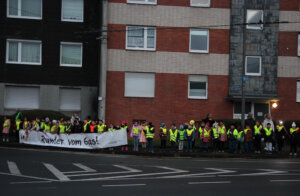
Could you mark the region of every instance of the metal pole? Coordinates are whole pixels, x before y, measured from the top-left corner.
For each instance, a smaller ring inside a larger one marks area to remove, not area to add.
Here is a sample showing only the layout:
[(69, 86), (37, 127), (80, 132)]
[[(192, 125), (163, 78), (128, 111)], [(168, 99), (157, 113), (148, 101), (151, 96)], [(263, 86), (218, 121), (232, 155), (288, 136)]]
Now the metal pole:
[(100, 71), (99, 86), (98, 109), (98, 118), (102, 120), (105, 120), (106, 100), (106, 91), (107, 71), (107, 18), (108, 2), (107, 0), (103, 0), (102, 3), (102, 26), (101, 31), (102, 29), (101, 41), (101, 45), (100, 50), (101, 48), (100, 63)]
[(241, 25), (243, 34), (243, 53), (242, 76), (242, 81), (241, 79), (242, 85), (242, 117), (242, 128), (244, 131), (245, 127), (245, 91), (245, 83), (244, 79), (245, 75), (245, 62), (246, 54), (245, 56), (246, 50), (246, 10), (246, 1), (244, 0), (244, 5), (243, 3), (244, 9), (243, 8), (244, 14), (244, 25)]

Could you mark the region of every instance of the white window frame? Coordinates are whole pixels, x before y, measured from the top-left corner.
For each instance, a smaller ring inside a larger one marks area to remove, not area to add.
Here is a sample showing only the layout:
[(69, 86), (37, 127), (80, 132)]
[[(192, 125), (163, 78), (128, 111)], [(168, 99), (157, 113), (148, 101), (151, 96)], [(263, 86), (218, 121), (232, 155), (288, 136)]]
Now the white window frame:
[(194, 4), (193, 5), (192, 0), (190, 0), (190, 6), (193, 7), (210, 7), (211, 1), (212, 0), (209, 0), (208, 4), (201, 4), (203, 5), (199, 4)]
[(149, 2), (149, 0), (143, 0), (146, 2), (140, 2), (133, 0), (127, 0), (127, 3), (130, 4), (145, 4), (156, 5), (157, 4), (157, 0), (154, 1), (156, 2)]
[[(156, 51), (156, 37), (157, 39), (156, 32), (156, 27), (144, 26), (138, 26), (128, 25), (130, 26), (126, 26), (126, 50), (141, 50), (146, 51), (144, 50), (149, 51)], [(129, 47), (127, 46), (128, 42), (128, 28), (131, 27), (139, 27), (144, 28), (144, 48), (139, 48)], [(154, 48), (147, 48), (146, 44), (147, 42), (148, 32), (148, 28), (154, 28), (155, 30), (155, 34), (154, 32), (155, 37), (154, 44)]]
[[(9, 64), (16, 64), (33, 65), (42, 65), (42, 41), (36, 40), (29, 40), (13, 39), (7, 39), (6, 44), (6, 63)], [(31, 62), (22, 62), (21, 60), (22, 42), (37, 43), (41, 44), (40, 45), (40, 61), (39, 63)], [(18, 61), (9, 61), (9, 42), (11, 41), (18, 42)]]
[[(144, 72), (125, 72), (124, 79), (124, 97), (129, 98), (155, 98), (156, 82), (156, 74), (154, 73), (148, 72), (150, 73)], [(126, 95), (126, 74), (147, 74), (151, 75), (150, 74), (154, 76), (154, 81), (153, 96), (147, 96), (143, 95), (139, 96), (135, 95), (128, 95), (128, 92)]]
[[(264, 11), (263, 10), (259, 10), (247, 9), (246, 18), (246, 23), (250, 22), (248, 20), (248, 11), (261, 11), (262, 13), (262, 17), (261, 18), (262, 24), (264, 20)], [(262, 25), (261, 23), (261, 27), (257, 28), (258, 27), (254, 27), (250, 25), (248, 25), (246, 27), (246, 29), (257, 30), (263, 30), (263, 23)]]
[(63, 0), (61, 0), (61, 21), (68, 22), (77, 22), (81, 23), (79, 22), (84, 22), (84, 3), (85, 5), (84, 1), (86, 0), (82, 0), (82, 18), (81, 20), (73, 19), (64, 19), (63, 16), (63, 11), (64, 9), (63, 4)]
[[(209, 53), (209, 49), (210, 39), (209, 40), (210, 35), (209, 37), (210, 31), (207, 29), (195, 29), (191, 28), (190, 30), (189, 41), (189, 52), (194, 53)], [(191, 34), (192, 36), (191, 32), (194, 30), (195, 32), (195, 30), (202, 31), (207, 31), (207, 50), (195, 50), (191, 49)]]
[[(246, 56), (245, 59), (245, 75), (252, 76), (261, 76), (262, 64), (262, 57), (260, 56)], [(248, 57), (254, 58), (252, 57), (257, 58), (259, 58), (260, 65), (259, 66), (259, 73), (247, 73), (247, 63)]]
[[(61, 42), (60, 45), (60, 66), (63, 67), (82, 67), (83, 65), (83, 44), (78, 42)], [(64, 45), (80, 45), (81, 47), (81, 64), (62, 64), (62, 46)]]
[(300, 34), (298, 34), (298, 56), (300, 56)]
[[(202, 75), (189, 75), (188, 78), (188, 99), (208, 99), (208, 76)], [(206, 96), (191, 96), (189, 95), (190, 93), (189, 94), (190, 90), (190, 81), (200, 82), (202, 81), (190, 80), (190, 77), (196, 77), (194, 76), (206, 77)]]
[(300, 93), (299, 91), (298, 93), (298, 88), (299, 87), (300, 89), (300, 80), (298, 80), (296, 84), (296, 102), (300, 103), (300, 97), (298, 97), (298, 94), (299, 92)]
[(22, 16), (21, 13), (22, 10), (21, 5), (21, 1), (23, 0), (18, 0), (18, 15), (10, 15), (9, 12), (9, 8), (10, 8), (9, 4), (9, 0), (7, 0), (7, 17), (10, 18), (15, 18), (26, 19), (30, 19), (41, 20), (43, 17), (43, 0), (41, 0), (41, 17), (27, 16)]

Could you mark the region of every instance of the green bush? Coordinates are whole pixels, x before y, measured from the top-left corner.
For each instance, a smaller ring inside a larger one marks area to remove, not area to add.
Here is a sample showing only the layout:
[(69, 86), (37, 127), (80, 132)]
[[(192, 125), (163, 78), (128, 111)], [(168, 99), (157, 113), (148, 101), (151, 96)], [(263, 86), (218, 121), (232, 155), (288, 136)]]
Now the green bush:
[[(65, 115), (60, 112), (47, 110), (23, 110), (25, 111), (21, 111), (22, 115), (22, 118), (27, 117), (28, 120), (33, 120), (37, 117), (41, 119), (43, 119), (47, 117), (51, 119), (51, 120), (56, 119), (54, 120), (59, 120), (60, 118), (69, 119), (71, 118)], [(14, 121), (17, 114), (17, 113), (13, 115), (11, 119)]]

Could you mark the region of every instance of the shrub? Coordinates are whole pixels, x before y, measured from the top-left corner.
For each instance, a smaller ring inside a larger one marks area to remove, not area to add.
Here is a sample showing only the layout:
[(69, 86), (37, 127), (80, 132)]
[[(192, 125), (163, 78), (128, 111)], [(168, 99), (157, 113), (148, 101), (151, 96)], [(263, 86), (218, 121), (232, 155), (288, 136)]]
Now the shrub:
[[(71, 118), (65, 115), (60, 112), (56, 111), (44, 110), (23, 110), (25, 111), (21, 111), (23, 119), (25, 117), (27, 117), (28, 120), (33, 120), (37, 117), (41, 119), (43, 119), (47, 117), (51, 119), (51, 120), (56, 119), (54, 120), (59, 120), (60, 118), (69, 119)], [(11, 119), (14, 121), (17, 114), (17, 113), (13, 115)]]

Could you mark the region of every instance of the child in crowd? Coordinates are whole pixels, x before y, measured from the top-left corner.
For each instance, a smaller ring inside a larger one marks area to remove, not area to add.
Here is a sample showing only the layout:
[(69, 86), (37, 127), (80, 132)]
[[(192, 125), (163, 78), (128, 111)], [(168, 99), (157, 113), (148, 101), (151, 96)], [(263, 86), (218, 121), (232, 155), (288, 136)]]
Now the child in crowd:
[(224, 152), (225, 148), (225, 143), (227, 140), (227, 131), (225, 126), (223, 122), (221, 120), (219, 123), (219, 127), (218, 127), (220, 135), (220, 143), (219, 147), (220, 146), (219, 150), (222, 152)]
[[(123, 120), (121, 124), (120, 129), (125, 129), (127, 134), (128, 134), (129, 130), (127, 124), (125, 120)], [(128, 151), (128, 145), (124, 146), (122, 146), (121, 149), (123, 152), (124, 150)], [(126, 136), (127, 138), (127, 135)]]
[(178, 151), (181, 152), (183, 152), (185, 137), (186, 139), (186, 131), (184, 130), (184, 126), (182, 125), (180, 125), (180, 129), (178, 131), (179, 138), (178, 136), (179, 144)]
[(244, 131), (245, 137), (245, 151), (246, 153), (250, 153), (252, 151), (253, 137), (253, 132), (250, 127), (250, 125), (246, 125), (246, 127)]
[(298, 156), (297, 155), (297, 136), (299, 133), (299, 128), (297, 127), (295, 121), (294, 123), (293, 121), (292, 126), (290, 129), (290, 155)]
[(271, 127), (271, 123), (267, 123), (267, 127), (264, 130), (265, 138), (265, 142), (266, 146), (265, 149), (267, 153), (271, 154), (272, 152), (272, 143), (273, 129)]
[(256, 153), (260, 154), (261, 152), (261, 146), (262, 132), (262, 128), (263, 128), (261, 123), (259, 122), (261, 121), (256, 121), (256, 123), (254, 127), (254, 143), (255, 153)]
[(5, 115), (4, 120), (2, 133), (2, 137), (3, 143), (5, 142), (9, 142), (9, 133), (11, 125), (11, 123), (10, 119), (6, 116)]
[(199, 128), (199, 141), (200, 145), (199, 143), (200, 147), (200, 150), (202, 150), (204, 146), (203, 145), (203, 135), (204, 135), (203, 131), (205, 127), (205, 122), (202, 121)]
[(203, 146), (204, 152), (208, 152), (208, 148), (211, 136), (211, 130), (209, 126), (209, 124), (206, 124), (204, 129), (203, 130)]
[(187, 152), (192, 152), (193, 150), (193, 143), (195, 139), (195, 133), (194, 129), (191, 124), (189, 124), (187, 129), (186, 130), (187, 147)]
[(133, 150), (134, 152), (138, 152), (139, 142), (139, 138), (141, 130), (141, 128), (137, 121), (136, 120), (133, 124), (133, 126), (131, 130), (131, 136), (133, 139), (133, 143), (134, 145)]
[(171, 129), (169, 131), (169, 138), (171, 145), (172, 149), (176, 149), (176, 145), (177, 141), (178, 131), (175, 124), (174, 123), (171, 125)]
[(279, 121), (278, 125), (276, 127), (275, 137), (277, 142), (278, 152), (281, 152), (282, 150), (283, 145), (285, 138), (287, 134), (287, 131), (283, 123), (283, 121)]
[(213, 135), (213, 145), (214, 151), (215, 151), (219, 150), (220, 146), (219, 148), (220, 140), (219, 141), (220, 137), (218, 126), (218, 122), (215, 122), (212, 127)]
[(235, 152), (236, 153), (242, 154), (244, 149), (244, 131), (239, 124), (238, 129), (237, 140)]
[(161, 148), (164, 149), (166, 148), (167, 136), (167, 129), (165, 123), (161, 123), (160, 132), (159, 132), (161, 143)]
[(230, 128), (227, 132), (228, 139), (229, 145), (229, 151), (230, 153), (234, 153), (236, 146), (236, 142), (238, 141), (236, 141), (238, 133), (238, 130), (236, 129), (234, 124), (232, 124), (231, 123)]
[(143, 122), (141, 126), (141, 131), (139, 137), (139, 141), (141, 144), (143, 151), (147, 150), (146, 149), (146, 142), (147, 142), (146, 138), (146, 134), (145, 132), (147, 128), (147, 123), (145, 122)]

